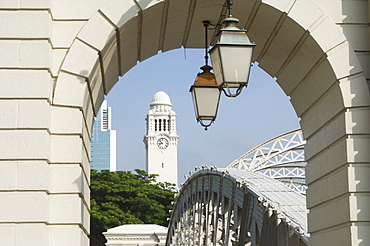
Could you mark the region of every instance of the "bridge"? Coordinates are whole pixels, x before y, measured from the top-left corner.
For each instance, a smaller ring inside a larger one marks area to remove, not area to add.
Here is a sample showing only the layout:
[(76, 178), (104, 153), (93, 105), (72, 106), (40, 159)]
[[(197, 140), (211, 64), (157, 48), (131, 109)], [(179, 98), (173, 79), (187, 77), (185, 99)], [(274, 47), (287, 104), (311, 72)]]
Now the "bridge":
[(174, 206), (172, 217), (170, 221), (166, 245), (235, 245), (239, 246), (250, 245), (279, 245), (300, 246), (308, 244), (307, 219), (307, 212), (305, 194), (306, 189), (305, 182), (305, 164), (303, 147), (305, 143), (300, 130), (296, 130), (275, 138), (249, 151), (233, 162), (227, 168), (221, 168), (204, 166), (195, 168), (195, 172), (191, 171), (182, 187), (178, 198)]

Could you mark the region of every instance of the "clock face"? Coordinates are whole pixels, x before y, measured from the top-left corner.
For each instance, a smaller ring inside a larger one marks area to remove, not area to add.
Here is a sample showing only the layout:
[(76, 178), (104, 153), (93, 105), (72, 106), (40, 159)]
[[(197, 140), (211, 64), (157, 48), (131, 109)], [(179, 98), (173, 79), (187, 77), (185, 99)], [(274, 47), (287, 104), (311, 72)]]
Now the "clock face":
[(169, 141), (165, 138), (159, 138), (157, 141), (157, 146), (161, 149), (166, 149), (168, 147), (169, 143)]

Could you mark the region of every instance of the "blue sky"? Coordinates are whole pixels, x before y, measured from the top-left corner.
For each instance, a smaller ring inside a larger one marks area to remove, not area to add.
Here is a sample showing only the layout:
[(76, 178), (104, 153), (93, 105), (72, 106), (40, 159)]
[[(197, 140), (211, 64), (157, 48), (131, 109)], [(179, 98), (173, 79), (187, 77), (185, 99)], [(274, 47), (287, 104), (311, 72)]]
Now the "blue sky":
[(196, 122), (189, 88), (193, 83), (200, 67), (204, 65), (204, 50), (198, 49), (177, 49), (165, 53), (161, 53), (138, 64), (123, 76), (107, 96), (108, 106), (112, 107), (113, 115), (112, 129), (117, 130), (117, 170), (124, 170), (145, 169), (145, 150), (143, 139), (146, 130), (145, 119), (153, 95), (158, 91), (164, 91), (170, 96), (174, 111), (177, 113), (177, 131), (179, 136), (178, 157), (179, 183), (184, 181), (183, 176), (198, 166), (203, 165), (225, 167), (240, 156), (257, 145), (286, 132), (300, 128), (299, 120), (288, 98), (273, 78), (267, 74), (255, 64), (252, 69), (248, 88), (245, 88), (240, 96), (236, 98), (227, 98), (222, 94), (217, 118), (213, 125), (206, 131)]

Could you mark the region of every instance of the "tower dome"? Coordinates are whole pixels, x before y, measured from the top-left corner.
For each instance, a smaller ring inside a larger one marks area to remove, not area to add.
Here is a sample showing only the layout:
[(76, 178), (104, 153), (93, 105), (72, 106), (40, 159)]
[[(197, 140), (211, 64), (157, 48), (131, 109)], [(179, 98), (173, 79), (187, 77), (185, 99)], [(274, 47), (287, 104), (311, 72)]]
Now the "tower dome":
[(170, 98), (165, 92), (161, 91), (159, 91), (153, 96), (152, 101), (150, 105), (150, 106), (161, 105), (167, 105), (172, 107), (172, 104)]

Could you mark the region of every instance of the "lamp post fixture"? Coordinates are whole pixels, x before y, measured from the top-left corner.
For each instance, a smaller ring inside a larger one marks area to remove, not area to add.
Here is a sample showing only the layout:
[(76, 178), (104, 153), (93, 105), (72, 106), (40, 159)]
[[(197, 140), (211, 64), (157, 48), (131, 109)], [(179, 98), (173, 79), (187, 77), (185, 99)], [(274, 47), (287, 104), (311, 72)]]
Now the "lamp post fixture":
[[(192, 96), (197, 120), (206, 130), (216, 119), (221, 89), (227, 97), (237, 97), (241, 92), (243, 88), (247, 86), (249, 77), (253, 52), (255, 44), (251, 43), (244, 29), (239, 29), (236, 25), (240, 21), (236, 18), (232, 17), (231, 10), (232, 0), (227, 0), (229, 13), (229, 17), (223, 20), (222, 24), (225, 25), (216, 36), (216, 42), (209, 52), (213, 67), (208, 66), (208, 32), (209, 21), (203, 21), (205, 29), (205, 66), (200, 68), (204, 71), (198, 74), (194, 83), (190, 89)], [(215, 74), (211, 73), (212, 68)], [(232, 93), (231, 89), (235, 90)]]
[(220, 96), (220, 92), (217, 85), (214, 74), (209, 71), (213, 68), (207, 65), (200, 68), (204, 71), (198, 74), (193, 85), (191, 86), (190, 91), (192, 95), (195, 112), (197, 121), (207, 130), (210, 125), (215, 121), (217, 114)]
[[(209, 51), (217, 83), (220, 89), (224, 91), (225, 95), (229, 97), (235, 97), (239, 95), (244, 87), (248, 85), (248, 80), (250, 72), (253, 51), (255, 44), (251, 42), (246, 34), (246, 30), (237, 28), (236, 25), (239, 21), (238, 19), (230, 16), (230, 17), (223, 20), (224, 28), (216, 35), (216, 43)], [(236, 92), (232, 94), (230, 88), (235, 88)]]
[[(222, 20), (225, 26), (217, 35), (217, 39), (216, 43), (209, 52), (211, 58), (213, 69), (215, 73), (217, 84), (224, 92), (227, 97), (235, 97), (240, 94), (244, 86), (248, 86), (248, 81), (251, 65), (253, 51), (255, 44), (251, 43), (246, 33), (247, 31), (236, 27), (236, 25), (239, 21), (238, 19), (231, 17)], [(236, 92), (231, 94), (230, 88), (235, 88)]]
[(192, 95), (193, 103), (195, 111), (197, 121), (207, 130), (210, 125), (215, 121), (217, 114), (220, 96), (220, 91), (218, 86), (216, 82), (215, 75), (211, 71), (212, 67), (208, 65), (208, 26), (210, 25), (209, 21), (203, 21), (205, 29), (205, 65), (200, 68), (204, 71), (198, 74), (193, 85), (191, 86), (190, 91)]

